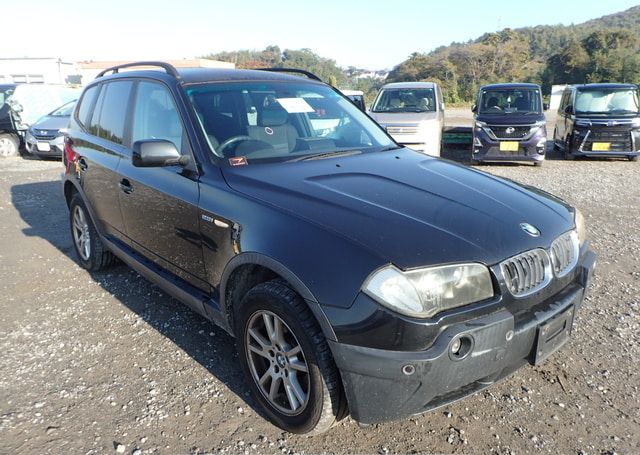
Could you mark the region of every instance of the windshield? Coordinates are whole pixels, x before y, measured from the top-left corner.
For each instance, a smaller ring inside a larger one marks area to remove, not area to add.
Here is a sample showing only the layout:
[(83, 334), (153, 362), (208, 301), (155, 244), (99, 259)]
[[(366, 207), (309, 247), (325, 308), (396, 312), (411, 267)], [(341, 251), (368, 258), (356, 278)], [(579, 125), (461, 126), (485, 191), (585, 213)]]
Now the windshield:
[(77, 100), (73, 100), (63, 105), (50, 113), (49, 116), (58, 117), (69, 117), (71, 114), (75, 105), (76, 101)]
[(635, 89), (627, 88), (623, 89), (577, 90), (575, 105), (576, 114), (630, 114), (637, 115), (639, 110), (638, 91)]
[(378, 151), (396, 144), (365, 114), (351, 102), (327, 86), (309, 83), (271, 82), (238, 82), (234, 83), (215, 83), (191, 86), (185, 90), (196, 111), (200, 125), (208, 140), (212, 151), (217, 157), (238, 158), (232, 162), (286, 161), (344, 152), (357, 153)]
[(533, 113), (537, 114), (542, 112), (541, 107), (541, 97), (539, 89), (527, 89), (520, 88), (516, 89), (482, 89), (478, 103), (479, 113), (484, 114), (502, 114), (525, 113)]
[(436, 112), (436, 106), (434, 90), (431, 88), (418, 88), (414, 89), (398, 88), (388, 88), (382, 90), (370, 111), (379, 113), (388, 112), (394, 113), (403, 112)]

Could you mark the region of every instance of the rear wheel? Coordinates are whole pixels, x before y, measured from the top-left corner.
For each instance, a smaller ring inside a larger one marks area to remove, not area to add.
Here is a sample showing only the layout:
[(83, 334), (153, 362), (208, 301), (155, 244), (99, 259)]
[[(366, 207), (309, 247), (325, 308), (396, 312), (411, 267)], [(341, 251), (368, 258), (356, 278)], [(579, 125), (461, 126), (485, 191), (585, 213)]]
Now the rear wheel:
[(79, 262), (82, 267), (90, 271), (98, 271), (114, 263), (116, 258), (105, 248), (89, 216), (85, 205), (79, 194), (76, 193), (72, 198), (69, 206), (70, 214), (70, 226), (74, 247), (78, 256)]
[(0, 157), (11, 157), (19, 155), (19, 149), (20, 141), (15, 135), (11, 134), (0, 134)]
[(236, 316), (236, 341), (242, 367), (248, 378), (254, 396), (271, 422), (286, 431), (294, 433), (320, 433), (327, 430), (346, 413), (346, 402), (342, 389), (339, 374), (326, 341), (312, 314), (302, 299), (282, 281), (276, 280), (256, 285), (242, 300)]
[(631, 161), (638, 161), (639, 157), (640, 158), (637, 154), (636, 156), (630, 156), (629, 159)]

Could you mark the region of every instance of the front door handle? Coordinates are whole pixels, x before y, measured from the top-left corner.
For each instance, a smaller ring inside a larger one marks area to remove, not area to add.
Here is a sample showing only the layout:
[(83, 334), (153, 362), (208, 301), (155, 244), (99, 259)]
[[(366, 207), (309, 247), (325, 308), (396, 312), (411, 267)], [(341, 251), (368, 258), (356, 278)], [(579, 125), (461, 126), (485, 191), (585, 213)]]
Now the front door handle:
[(88, 166), (84, 158), (80, 158), (78, 161), (78, 167), (81, 169), (79, 170), (86, 171), (88, 167)]
[(119, 183), (119, 186), (122, 191), (127, 194), (131, 194), (134, 190), (132, 185), (131, 184), (128, 179), (123, 178)]

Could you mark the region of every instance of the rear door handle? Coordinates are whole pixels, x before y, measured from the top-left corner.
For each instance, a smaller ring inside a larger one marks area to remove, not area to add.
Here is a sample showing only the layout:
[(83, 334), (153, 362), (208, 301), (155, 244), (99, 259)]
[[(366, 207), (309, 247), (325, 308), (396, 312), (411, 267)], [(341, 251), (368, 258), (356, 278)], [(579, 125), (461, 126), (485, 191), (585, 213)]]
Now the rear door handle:
[(128, 179), (123, 179), (119, 182), (119, 186), (122, 191), (127, 194), (131, 194), (134, 190), (132, 185), (131, 184)]

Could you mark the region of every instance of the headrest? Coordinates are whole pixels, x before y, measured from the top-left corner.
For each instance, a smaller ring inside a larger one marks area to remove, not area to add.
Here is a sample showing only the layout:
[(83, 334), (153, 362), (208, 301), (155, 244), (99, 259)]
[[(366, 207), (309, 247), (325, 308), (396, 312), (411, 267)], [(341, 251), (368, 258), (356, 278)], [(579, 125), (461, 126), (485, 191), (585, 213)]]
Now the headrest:
[(259, 122), (260, 126), (278, 126), (282, 125), (286, 123), (288, 119), (288, 113), (284, 109), (277, 107), (270, 107), (263, 110), (260, 115)]

